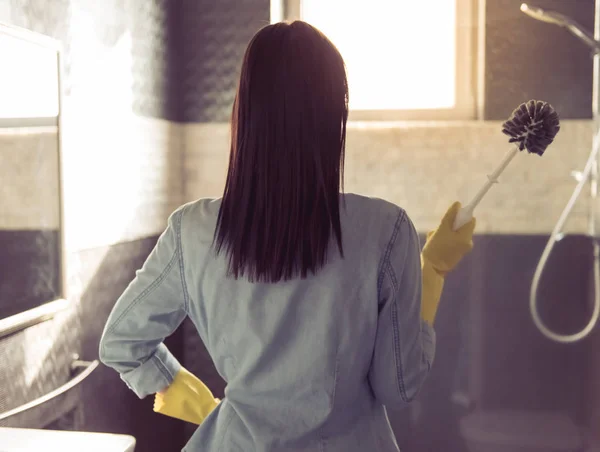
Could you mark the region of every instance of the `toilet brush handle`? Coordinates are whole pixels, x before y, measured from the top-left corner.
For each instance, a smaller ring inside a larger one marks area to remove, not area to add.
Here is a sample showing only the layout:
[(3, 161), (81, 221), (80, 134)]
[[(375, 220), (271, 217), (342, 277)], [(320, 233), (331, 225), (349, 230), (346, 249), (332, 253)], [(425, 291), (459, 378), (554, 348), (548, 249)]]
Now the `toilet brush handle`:
[(514, 157), (519, 151), (518, 146), (513, 146), (506, 154), (501, 162), (492, 174), (488, 175), (486, 183), (483, 185), (473, 199), (459, 211), (455, 219), (453, 227), (455, 231), (470, 221), (473, 216), (473, 212), (485, 195), (494, 184), (498, 182), (498, 178)]

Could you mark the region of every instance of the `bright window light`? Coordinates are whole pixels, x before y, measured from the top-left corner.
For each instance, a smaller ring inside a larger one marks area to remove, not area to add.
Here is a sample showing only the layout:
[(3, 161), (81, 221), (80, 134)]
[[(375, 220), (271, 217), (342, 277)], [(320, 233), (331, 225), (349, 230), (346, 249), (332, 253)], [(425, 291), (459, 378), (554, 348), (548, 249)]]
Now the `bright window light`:
[(323, 31), (339, 49), (346, 63), (350, 90), (350, 109), (355, 110), (411, 110), (450, 109), (456, 106), (457, 27), (456, 0), (371, 0), (367, 1), (331, 0), (302, 0), (301, 13), (302, 19)]
[(0, 54), (2, 58), (2, 66), (0, 72), (0, 119), (33, 118), (55, 118), (59, 113), (57, 53), (44, 47), (16, 38), (3, 34), (0, 38)]

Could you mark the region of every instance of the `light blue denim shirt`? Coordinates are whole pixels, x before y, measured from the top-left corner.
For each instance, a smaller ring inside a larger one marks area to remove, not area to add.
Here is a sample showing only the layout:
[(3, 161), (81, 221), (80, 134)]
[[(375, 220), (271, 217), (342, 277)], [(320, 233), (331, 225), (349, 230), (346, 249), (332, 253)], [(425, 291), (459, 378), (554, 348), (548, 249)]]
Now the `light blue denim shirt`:
[(162, 342), (189, 315), (226, 384), (225, 398), (196, 431), (183, 450), (187, 452), (390, 452), (398, 450), (384, 407), (401, 408), (416, 396), (431, 366), (435, 348), (435, 332), (420, 319), (421, 294), (420, 246), (415, 228), (404, 210), (384, 200), (348, 194), (342, 196), (341, 212), (344, 258), (332, 250), (328, 263), (316, 275), (275, 284), (255, 283), (227, 277), (227, 255), (215, 255), (212, 245), (220, 199), (203, 199), (184, 205), (170, 216), (167, 228), (141, 270), (117, 302), (107, 322), (100, 345), (100, 360), (119, 372), (126, 383), (141, 399), (169, 386), (181, 365)]

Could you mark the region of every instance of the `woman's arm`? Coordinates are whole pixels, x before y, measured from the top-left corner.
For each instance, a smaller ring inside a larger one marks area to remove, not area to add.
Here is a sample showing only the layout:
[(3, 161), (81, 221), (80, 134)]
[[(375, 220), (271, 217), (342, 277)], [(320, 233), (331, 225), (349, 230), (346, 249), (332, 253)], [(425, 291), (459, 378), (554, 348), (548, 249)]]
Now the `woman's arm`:
[(418, 236), (414, 226), (404, 211), (400, 213), (385, 254), (380, 277), (378, 326), (374, 354), (368, 377), (375, 395), (382, 404), (392, 407), (400, 407), (412, 401), (419, 391), (432, 365), (435, 353), (435, 333), (432, 327), (443, 289), (445, 275), (452, 270), (473, 247), (472, 238), (475, 226), (475, 218), (458, 230), (453, 230), (454, 219), (460, 207), (460, 203), (454, 203), (445, 214), (438, 228), (429, 234), (422, 254), (420, 249)]
[(104, 364), (115, 369), (128, 386), (141, 398), (167, 389), (182, 366), (163, 343), (164, 339), (175, 331), (186, 316), (188, 305), (188, 296), (184, 277), (180, 235), (182, 217), (185, 209), (181, 208), (171, 215), (166, 229), (159, 239), (155, 247), (141, 269), (137, 271), (136, 276), (114, 306), (106, 324), (99, 346), (99, 357)]
[(398, 408), (410, 403), (419, 391), (431, 367), (435, 352), (435, 333), (432, 327), (421, 319), (421, 297), (422, 293), (421, 278), (420, 248), (418, 236), (414, 226), (403, 210), (399, 215), (385, 253), (380, 272), (379, 303), (379, 313), (376, 339), (373, 357), (369, 374), (369, 380), (376, 398), (384, 405), (394, 408)]
[(473, 218), (455, 232), (453, 228), (455, 218), (461, 207), (460, 203), (455, 202), (449, 208), (442, 219), (438, 228), (427, 235), (427, 240), (421, 255), (422, 283), (422, 305), (421, 316), (429, 325), (433, 325), (443, 289), (446, 274), (453, 270), (467, 253), (473, 248), (473, 234), (477, 220)]

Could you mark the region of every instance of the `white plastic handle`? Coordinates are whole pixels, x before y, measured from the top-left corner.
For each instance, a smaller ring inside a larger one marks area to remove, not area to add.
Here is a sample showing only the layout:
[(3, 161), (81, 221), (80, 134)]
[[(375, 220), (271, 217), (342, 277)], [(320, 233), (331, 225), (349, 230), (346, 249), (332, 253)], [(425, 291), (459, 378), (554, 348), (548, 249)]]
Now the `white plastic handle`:
[(493, 173), (487, 176), (487, 181), (472, 200), (470, 203), (460, 209), (456, 216), (453, 228), (456, 230), (470, 221), (473, 217), (473, 213), (476, 207), (483, 198), (486, 193), (488, 192), (492, 185), (498, 182), (498, 178), (514, 157), (519, 151), (518, 147), (514, 146), (507, 153), (500, 164)]

